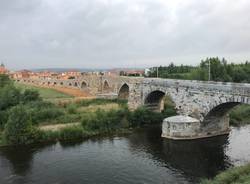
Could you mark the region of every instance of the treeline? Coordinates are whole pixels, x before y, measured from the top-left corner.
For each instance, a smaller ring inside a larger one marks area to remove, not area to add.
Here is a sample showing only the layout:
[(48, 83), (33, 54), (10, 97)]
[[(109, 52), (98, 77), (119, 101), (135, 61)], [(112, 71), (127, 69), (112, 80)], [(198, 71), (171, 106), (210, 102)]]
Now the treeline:
[[(197, 80), (208, 81), (209, 79), (209, 64), (210, 66), (210, 79), (211, 81), (234, 82), (250, 82), (250, 64), (247, 60), (245, 63), (238, 64), (230, 63), (229, 64), (225, 58), (220, 59), (217, 57), (213, 57), (215, 58), (206, 58), (204, 61), (203, 59), (199, 65), (200, 66), (195, 66), (183, 65), (177, 66), (172, 63), (168, 66), (162, 66), (158, 67), (158, 77), (163, 78), (180, 79), (193, 80)], [(157, 68), (153, 66), (148, 74), (148, 77), (156, 77), (157, 75)]]

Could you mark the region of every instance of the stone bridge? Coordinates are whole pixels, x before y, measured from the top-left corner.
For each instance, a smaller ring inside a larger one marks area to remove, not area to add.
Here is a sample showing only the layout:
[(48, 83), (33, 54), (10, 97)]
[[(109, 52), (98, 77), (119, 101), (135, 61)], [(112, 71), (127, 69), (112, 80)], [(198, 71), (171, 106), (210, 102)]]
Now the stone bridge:
[[(238, 83), (207, 82), (201, 81), (180, 80), (166, 79), (126, 77), (112, 76), (89, 75), (87, 76), (83, 76), (77, 79), (62, 80), (52, 79), (38, 79), (34, 80), (30, 79), (21, 79), (17, 82), (24, 82), (38, 85), (53, 86), (57, 86), (77, 89), (86, 91), (93, 95), (105, 98), (113, 98), (128, 99), (128, 104), (130, 109), (135, 109), (141, 106), (145, 106), (153, 110), (160, 111), (164, 109), (164, 105), (163, 100), (164, 96), (169, 96), (175, 104), (178, 115), (188, 116), (196, 119), (199, 123), (192, 131), (194, 132), (191, 138), (196, 138), (213, 136), (228, 133), (229, 129), (229, 120), (228, 111), (237, 105), (242, 104), (250, 104), (250, 84)], [(175, 127), (173, 128), (185, 129), (182, 124), (180, 127)], [(180, 138), (183, 135), (179, 135)], [(189, 126), (188, 124), (184, 126)]]

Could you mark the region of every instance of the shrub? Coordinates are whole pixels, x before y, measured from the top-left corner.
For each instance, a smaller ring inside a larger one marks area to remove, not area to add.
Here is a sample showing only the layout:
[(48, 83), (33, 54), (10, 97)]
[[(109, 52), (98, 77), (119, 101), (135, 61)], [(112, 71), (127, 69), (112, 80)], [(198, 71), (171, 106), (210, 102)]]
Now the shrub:
[(20, 91), (16, 88), (10, 85), (7, 85), (0, 89), (0, 110), (5, 110), (9, 108), (18, 104), (19, 104), (21, 95)]
[(71, 114), (76, 114), (77, 112), (77, 106), (74, 104), (69, 104), (66, 108), (68, 113)]
[(7, 76), (9, 75), (0, 74), (0, 88), (5, 87), (3, 86), (10, 85), (12, 83), (9, 77)]
[(36, 135), (37, 137), (36, 131), (32, 126), (30, 116), (26, 111), (24, 107), (25, 106), (20, 105), (14, 107), (10, 110), (8, 120), (6, 126), (5, 124), (4, 136), (7, 143), (12, 144), (28, 144), (33, 143), (36, 139)]
[(59, 131), (48, 131), (48, 130), (46, 131), (38, 130), (37, 133), (38, 136), (36, 137), (38, 137), (37, 142), (54, 142), (58, 140), (59, 135)]
[(111, 110), (107, 112), (107, 111), (102, 110), (98, 110), (93, 114), (91, 114), (87, 116), (86, 115), (84, 119), (83, 117), (82, 123), (83, 127), (87, 130), (94, 131), (110, 132), (110, 131), (118, 129), (122, 127), (122, 119), (127, 117), (126, 116), (125, 111), (124, 112), (120, 110)]
[(64, 111), (53, 104), (49, 102), (37, 101), (32, 101), (26, 104), (25, 105), (26, 110), (31, 114), (31, 119), (33, 123), (33, 124), (37, 124), (41, 122), (54, 120), (58, 118), (63, 115), (64, 115)]
[(164, 110), (162, 113), (164, 119), (165, 118), (172, 116), (175, 116), (177, 114), (175, 109), (173, 108), (167, 108), (165, 109)]
[(48, 108), (46, 109), (41, 109), (37, 111), (35, 110), (37, 109), (32, 109), (31, 111), (32, 117), (32, 121), (33, 119), (34, 123), (39, 123), (41, 122), (54, 120), (63, 115), (64, 115), (64, 114), (63, 110), (56, 108)]
[(21, 96), (21, 100), (23, 103), (27, 103), (28, 102), (41, 100), (40, 96), (38, 92), (39, 91), (28, 89), (27, 88)]
[(162, 122), (163, 118), (162, 114), (161, 113), (153, 112), (143, 107), (141, 107), (130, 113), (129, 120), (130, 126), (133, 127), (138, 127), (147, 124), (153, 124), (157, 123)]
[(0, 130), (3, 130), (6, 123), (8, 119), (8, 112), (6, 111), (0, 111)]
[(66, 140), (75, 139), (79, 139), (83, 138), (85, 134), (84, 135), (84, 131), (82, 127), (80, 126), (70, 126), (72, 127), (67, 127), (62, 129), (61, 131), (60, 129), (59, 136), (59, 140)]
[(200, 183), (205, 184), (226, 184), (247, 183), (245, 184), (250, 183), (250, 176), (249, 178), (250, 172), (250, 164), (247, 165), (233, 168), (219, 174), (212, 180), (204, 180)]

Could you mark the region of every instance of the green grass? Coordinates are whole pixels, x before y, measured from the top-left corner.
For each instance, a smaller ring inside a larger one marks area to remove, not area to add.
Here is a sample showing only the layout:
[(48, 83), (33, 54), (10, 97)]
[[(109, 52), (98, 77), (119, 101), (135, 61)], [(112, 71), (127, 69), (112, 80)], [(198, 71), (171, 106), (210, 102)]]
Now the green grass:
[(239, 167), (232, 168), (217, 175), (214, 179), (210, 180), (204, 180), (200, 183), (203, 184), (249, 184), (250, 182), (250, 164), (247, 164), (247, 165)]
[(72, 98), (72, 96), (63, 93), (55, 90), (53, 89), (38, 87), (24, 84), (16, 83), (15, 82), (15, 86), (22, 91), (26, 90), (27, 89), (37, 90), (42, 98), (45, 100), (61, 99), (64, 98)]
[(245, 124), (250, 124), (250, 105), (240, 105), (236, 107), (230, 112), (230, 125), (236, 126), (247, 125)]

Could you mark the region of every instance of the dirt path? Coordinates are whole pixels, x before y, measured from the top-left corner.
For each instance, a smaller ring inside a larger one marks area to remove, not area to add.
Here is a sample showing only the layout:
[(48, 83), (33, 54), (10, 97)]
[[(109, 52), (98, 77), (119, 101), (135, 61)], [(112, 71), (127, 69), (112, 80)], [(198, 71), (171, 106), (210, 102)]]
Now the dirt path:
[(40, 130), (49, 131), (47, 130), (53, 131), (57, 131), (62, 129), (66, 127), (68, 127), (80, 125), (80, 123), (68, 123), (66, 124), (62, 124), (48, 125), (43, 125), (39, 127)]

